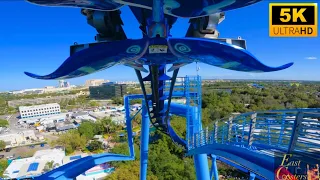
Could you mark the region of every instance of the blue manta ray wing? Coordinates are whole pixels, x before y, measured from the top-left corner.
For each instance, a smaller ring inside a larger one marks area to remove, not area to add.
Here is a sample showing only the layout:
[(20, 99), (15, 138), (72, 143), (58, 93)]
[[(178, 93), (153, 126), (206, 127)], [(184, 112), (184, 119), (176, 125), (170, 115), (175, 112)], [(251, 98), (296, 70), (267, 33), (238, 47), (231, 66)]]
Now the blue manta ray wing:
[[(193, 18), (198, 17), (205, 16), (216, 13), (235, 9), (245, 7), (263, 0), (216, 0), (212, 1), (204, 0), (164, 0), (164, 4), (163, 8), (165, 14), (167, 14), (178, 17)], [(152, 10), (152, 0), (121, 0), (121, 3), (131, 6), (148, 9)]]
[[(177, 17), (193, 18), (198, 17), (205, 16), (219, 12), (231, 10), (247, 6), (258, 2), (263, 0), (217, 0), (213, 1), (203, 0), (164, 0), (164, 13), (170, 15)], [(91, 9), (109, 11), (115, 10), (120, 8), (124, 5), (127, 5), (139, 8), (148, 9), (152, 10), (152, 0), (97, 0), (27, 0), (28, 2), (39, 5), (48, 6), (58, 6), (75, 7)]]
[(145, 54), (148, 46), (148, 39), (141, 39), (139, 40), (128, 40), (105, 43), (93, 46), (75, 53), (66, 60), (57, 70), (50, 74), (43, 76), (36, 75), (25, 71), (25, 74), (31, 77), (39, 79), (66, 79), (78, 77), (90, 74), (113, 66), (119, 64), (134, 62)]
[(246, 50), (242, 48), (237, 46), (224, 43), (218, 41), (210, 40), (195, 38), (170, 38), (168, 41), (169, 48), (172, 53), (179, 57), (184, 59), (189, 60), (200, 62), (211, 65), (223, 68), (232, 70), (248, 72), (269, 72), (281, 70), (285, 69), (293, 65), (293, 63), (289, 63), (282, 66), (276, 67), (270, 67), (263, 64), (259, 60)]
[(118, 9), (122, 7), (124, 5), (115, 2), (112, 0), (103, 0), (105, 1), (97, 0), (26, 0), (26, 1), (31, 3), (34, 4), (46, 6), (57, 6), (74, 7), (85, 8), (89, 9), (102, 10), (110, 11)]

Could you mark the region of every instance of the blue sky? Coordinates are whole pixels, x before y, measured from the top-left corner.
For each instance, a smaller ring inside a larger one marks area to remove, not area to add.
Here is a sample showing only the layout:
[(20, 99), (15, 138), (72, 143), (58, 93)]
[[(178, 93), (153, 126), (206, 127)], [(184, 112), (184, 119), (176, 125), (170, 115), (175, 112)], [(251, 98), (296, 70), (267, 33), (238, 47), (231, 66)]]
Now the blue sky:
[[(80, 14), (80, 9), (74, 8), (64, 8), (36, 6), (22, 1), (0, 1), (1, 7), (0, 18), (1, 16), (0, 41), (0, 91), (30, 88), (37, 88), (49, 85), (57, 85), (57, 81), (49, 80), (37, 80), (26, 76), (23, 72), (26, 71), (42, 75), (53, 72), (69, 55), (69, 46), (75, 42), (82, 43), (86, 43), (93, 42), (96, 32), (91, 26), (87, 25), (85, 17)], [(254, 5), (240, 9), (227, 12), (225, 21), (221, 23), (218, 28), (222, 38), (236, 38), (240, 36), (247, 41), (248, 50), (258, 58), (265, 64), (271, 66), (278, 66), (290, 62), (296, 63), (289, 69), (277, 72), (255, 74), (251, 73), (238, 72), (200, 64), (200, 69), (199, 73), (203, 78), (274, 79), (303, 80), (320, 80), (320, 37), (314, 38), (270, 38), (268, 32), (268, 7), (269, 1), (265, 1)], [(86, 76), (69, 80), (73, 84), (84, 84), (85, 80), (99, 78), (114, 80), (136, 80), (135, 74), (133, 69), (122, 66), (117, 66), (106, 70)], [(137, 21), (127, 6), (122, 9), (122, 18), (124, 22), (124, 29), (129, 38), (140, 38), (141, 36)], [(183, 37), (188, 27), (188, 19), (179, 19), (172, 29), (171, 34), (175, 37)], [(196, 65), (192, 64), (183, 68), (180, 72), (180, 76), (196, 74)]]

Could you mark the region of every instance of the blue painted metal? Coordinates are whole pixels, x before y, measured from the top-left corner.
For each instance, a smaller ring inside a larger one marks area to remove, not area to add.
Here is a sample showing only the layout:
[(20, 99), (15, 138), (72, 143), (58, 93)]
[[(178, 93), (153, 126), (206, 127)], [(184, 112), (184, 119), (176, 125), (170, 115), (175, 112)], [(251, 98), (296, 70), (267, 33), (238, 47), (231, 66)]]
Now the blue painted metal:
[(290, 141), (289, 143), (287, 152), (288, 154), (292, 152), (292, 150), (293, 152), (295, 147), (299, 136), (301, 125), (303, 118), (304, 115), (303, 112), (298, 112), (296, 115), (294, 123), (292, 128), (292, 132), (290, 137)]
[[(188, 77), (188, 75), (185, 79), (186, 91), (186, 106), (182, 107), (180, 107), (180, 109), (184, 109), (184, 112), (187, 112), (187, 131), (187, 136), (191, 137), (191, 134), (197, 133), (201, 131), (202, 129), (202, 125), (201, 120), (202, 116), (201, 111), (201, 104), (202, 106), (201, 97), (202, 92), (201, 89), (201, 80), (200, 76), (192, 77)], [(209, 169), (208, 164), (207, 154), (197, 154), (193, 156), (196, 171), (196, 175), (198, 180), (207, 179), (211, 178), (210, 177)], [(192, 94), (190, 93), (193, 92)]]
[(238, 169), (254, 172), (264, 179), (268, 180), (274, 178), (274, 158), (262, 153), (258, 151), (254, 151), (248, 148), (242, 148), (239, 146), (228, 144), (220, 144), (214, 143), (216, 144), (200, 145), (194, 149), (189, 150), (187, 153), (188, 155), (201, 154), (212, 154), (216, 156), (220, 161), (221, 157), (226, 162), (231, 162), (230, 165), (237, 165), (234, 167), (242, 167)]
[[(193, 135), (195, 143), (188, 146), (188, 154), (191, 155), (203, 153), (212, 154), (224, 159), (228, 163), (238, 167), (238, 169), (253, 172), (259, 179), (268, 179), (273, 178), (275, 166), (274, 159), (275, 153), (293, 153), (301, 156), (304, 161), (308, 163), (313, 164), (320, 161), (320, 134), (314, 132), (320, 132), (320, 122), (316, 119), (320, 117), (320, 109), (294, 109), (290, 110), (284, 110), (262, 111), (246, 113), (236, 116), (232, 121), (233, 127), (231, 133), (231, 137), (230, 141), (226, 141), (230, 132), (226, 132), (229, 120), (228, 118), (220, 120), (220, 126), (217, 131), (216, 128), (212, 128), (209, 134), (213, 135), (217, 133), (222, 135), (215, 141), (201, 137), (205, 136), (207, 132), (203, 130)], [(257, 113), (254, 130), (252, 124), (252, 115)], [(250, 133), (253, 137), (251, 146), (248, 140)]]
[[(90, 74), (119, 64), (134, 63), (138, 60), (140, 65), (157, 65), (181, 63), (201, 62), (210, 65), (232, 70), (248, 72), (268, 72), (282, 70), (290, 67), (293, 63), (286, 64), (279, 67), (270, 67), (263, 64), (250, 53), (246, 50), (236, 46), (213, 40), (208, 40), (201, 38), (146, 38), (138, 40), (128, 40), (103, 43), (88, 48), (75, 53), (66, 60), (57, 70), (50, 74), (43, 76), (41, 76), (26, 72), (28, 76), (39, 79), (65, 79), (78, 77)], [(160, 57), (158, 53), (153, 53), (147, 52), (148, 48), (153, 45), (162, 45), (168, 47), (168, 53), (162, 53)], [(243, 57), (247, 61), (242, 61)], [(211, 50), (215, 48), (215, 52)]]
[(148, 113), (146, 108), (145, 101), (143, 101), (142, 112), (141, 130), (141, 134), (140, 138), (141, 142), (140, 155), (140, 180), (146, 180), (147, 178), (147, 173), (148, 157), (148, 153), (149, 135), (149, 129), (150, 131), (149, 121), (150, 121)]
[[(196, 89), (192, 92), (188, 91), (186, 87), (177, 92), (174, 92), (172, 96), (175, 97), (181, 95), (185, 95), (187, 99), (195, 101), (197, 106), (188, 106), (180, 104), (172, 104), (170, 109), (170, 113), (175, 114), (181, 116), (185, 116), (191, 115), (188, 118), (191, 124), (195, 124), (197, 126), (189, 126), (187, 131), (195, 132), (199, 132), (201, 129), (201, 116), (198, 112), (199, 106), (201, 109), (201, 97), (197, 96), (197, 92), (201, 92), (201, 82), (199, 77), (197, 77), (192, 81), (195, 86), (189, 87), (191, 89)], [(194, 159), (197, 176), (197, 179), (209, 179), (210, 177), (208, 163), (207, 154), (199, 154), (194, 156)], [(179, 144), (186, 146), (186, 141), (185, 141), (177, 135), (171, 127), (169, 122), (168, 126), (169, 134), (173, 140)], [(129, 99), (143, 98), (143, 95), (134, 95), (130, 96), (125, 96), (125, 103), (129, 105)], [(183, 80), (186, 82), (190, 83), (190, 77), (187, 77)], [(165, 109), (167, 105), (168, 107), (168, 103), (165, 103)], [(141, 176), (147, 172), (143, 171)], [(193, 98), (188, 97), (192, 94)]]
[(61, 180), (71, 180), (73, 179), (82, 173), (97, 165), (107, 162), (114, 161), (123, 161), (134, 160), (134, 157), (127, 156), (123, 155), (104, 153), (103, 154), (91, 155), (69, 163), (59, 167), (40, 176), (35, 179), (44, 180), (52, 179)]
[(214, 178), (214, 180), (219, 180), (218, 169), (217, 165), (216, 160), (217, 159), (215, 155), (211, 155), (212, 164), (211, 168), (210, 179)]
[(216, 159), (222, 162), (235, 168), (245, 173), (248, 173), (249, 171), (250, 170), (246, 169), (240, 165), (233, 162), (232, 161), (219, 156), (216, 156)]
[(194, 159), (194, 163), (196, 171), (197, 180), (202, 180), (210, 179), (209, 169), (208, 165), (208, 161), (207, 154), (197, 154), (193, 156)]
[(254, 173), (250, 173), (250, 177), (249, 180), (254, 180), (256, 176)]
[(128, 137), (128, 141), (129, 151), (131, 157), (134, 157), (134, 144), (132, 134), (133, 134), (132, 131), (132, 118), (130, 116), (130, 106), (129, 99), (128, 97), (124, 97), (124, 106), (126, 110), (125, 112), (126, 122), (126, 128)]
[[(199, 0), (195, 1), (183, 0), (175, 0), (171, 1), (164, 1), (164, 13), (173, 16), (191, 18), (205, 16), (218, 12), (226, 11), (243, 7), (244, 7), (258, 2), (262, 0), (229, 0), (211, 1)], [(121, 3), (117, 0), (107, 0), (103, 1), (95, 0), (72, 0), (74, 1), (66, 0), (26, 0), (32, 3), (40, 5), (53, 6), (64, 6), (85, 8), (89, 9), (104, 10), (114, 10), (118, 9), (124, 5), (128, 5), (134, 7), (149, 9), (153, 9), (153, 1), (149, 0), (124, 0), (120, 1)], [(153, 17), (156, 19), (158, 17)]]

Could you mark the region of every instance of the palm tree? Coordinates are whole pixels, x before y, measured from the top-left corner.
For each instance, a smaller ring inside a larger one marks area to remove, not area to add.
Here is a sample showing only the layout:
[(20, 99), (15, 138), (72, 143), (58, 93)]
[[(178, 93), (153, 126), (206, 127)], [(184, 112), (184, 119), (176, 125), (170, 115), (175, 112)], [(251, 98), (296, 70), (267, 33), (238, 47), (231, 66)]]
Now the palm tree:
[(107, 134), (115, 132), (116, 128), (116, 126), (112, 120), (108, 118), (104, 118), (100, 121), (101, 123), (104, 128), (105, 132), (109, 133)]
[(44, 168), (45, 173), (46, 172), (52, 170), (54, 166), (54, 161), (51, 161), (47, 162)]

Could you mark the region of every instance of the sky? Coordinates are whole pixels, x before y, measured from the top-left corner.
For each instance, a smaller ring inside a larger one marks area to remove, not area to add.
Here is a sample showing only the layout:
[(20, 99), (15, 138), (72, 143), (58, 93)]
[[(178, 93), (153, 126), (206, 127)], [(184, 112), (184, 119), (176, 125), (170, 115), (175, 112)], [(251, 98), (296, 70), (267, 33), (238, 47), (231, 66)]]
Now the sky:
[[(16, 90), (30, 88), (39, 88), (58, 84), (57, 80), (39, 80), (28, 77), (23, 73), (26, 71), (41, 75), (49, 74), (59, 67), (69, 55), (69, 47), (75, 42), (79, 43), (77, 44), (94, 42), (94, 37), (96, 34), (96, 30), (87, 24), (85, 16), (80, 14), (80, 9), (76, 8), (52, 7), (37, 6), (29, 3), (17, 0), (7, 1), (0, 0), (0, 5), (1, 9), (0, 14), (0, 91)], [(243, 8), (226, 12), (226, 18), (219, 26), (220, 38), (236, 38), (239, 36), (246, 40), (248, 50), (254, 55), (263, 63), (270, 66), (279, 66), (294, 61), (294, 65), (288, 69), (276, 72), (264, 73), (248, 73), (229, 70), (203, 64), (199, 64), (200, 68), (198, 74), (205, 78), (232, 79), (265, 79), (288, 80), (316, 80), (320, 81), (320, 37), (312, 38), (273, 38), (269, 37), (269, 12), (268, 5), (270, 1), (265, 1)], [(137, 80), (133, 69), (123, 66), (117, 66), (83, 77), (76, 78), (69, 80), (71, 84), (80, 85), (85, 83), (85, 80), (92, 79), (107, 79), (112, 81)], [(139, 29), (139, 24), (128, 7), (123, 7), (121, 16), (124, 23), (123, 27), (126, 33), (128, 38), (136, 39), (141, 38), (141, 33)], [(188, 19), (180, 18), (171, 30), (172, 37), (184, 37), (189, 25)], [(179, 76), (192, 75), (197, 75), (196, 64), (191, 64), (180, 69)]]

